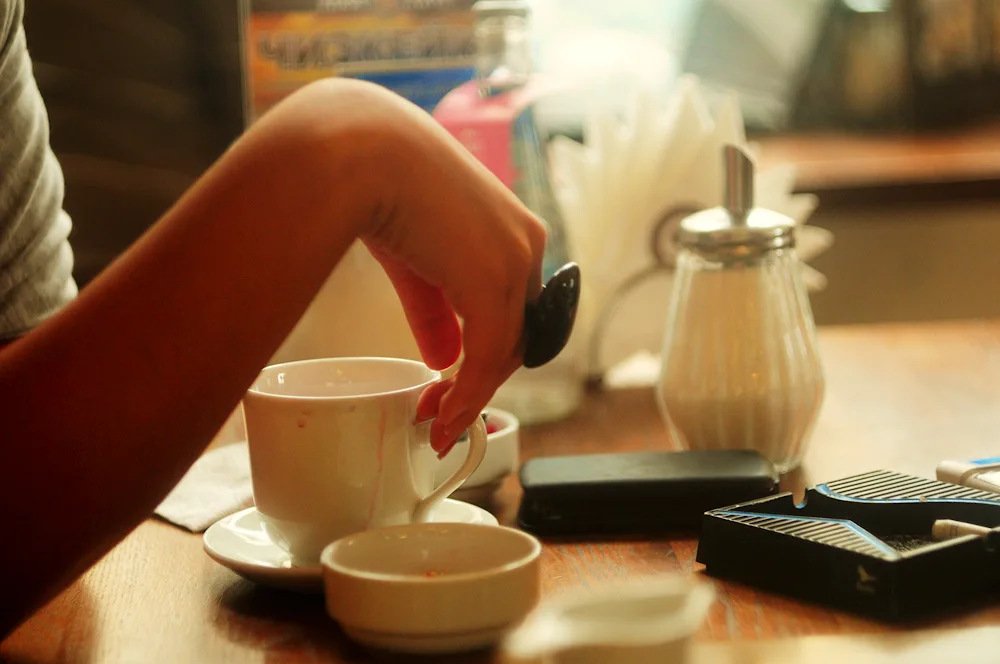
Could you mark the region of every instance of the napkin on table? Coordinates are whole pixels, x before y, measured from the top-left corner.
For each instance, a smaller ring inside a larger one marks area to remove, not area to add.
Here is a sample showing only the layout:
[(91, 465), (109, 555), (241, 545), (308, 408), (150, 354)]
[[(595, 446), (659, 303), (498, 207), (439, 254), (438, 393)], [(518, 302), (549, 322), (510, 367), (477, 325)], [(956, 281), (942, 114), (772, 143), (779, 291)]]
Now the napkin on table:
[(203, 532), (217, 520), (253, 505), (248, 448), (246, 442), (236, 442), (210, 450), (198, 459), (172, 491), (155, 510), (156, 515), (176, 525), (196, 533)]

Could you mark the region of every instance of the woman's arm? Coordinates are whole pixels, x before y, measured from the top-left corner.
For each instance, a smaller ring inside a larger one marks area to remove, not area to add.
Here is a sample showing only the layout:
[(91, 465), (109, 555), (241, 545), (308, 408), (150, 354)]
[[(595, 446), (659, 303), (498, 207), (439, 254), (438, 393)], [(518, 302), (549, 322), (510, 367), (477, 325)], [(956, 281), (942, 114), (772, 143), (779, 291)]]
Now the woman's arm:
[[(150, 513), (211, 439), (266, 361), (285, 338), (352, 241), (364, 237), (390, 268), (427, 361), (446, 366), (457, 358), (461, 342), (455, 310), (476, 330), (504, 315), (494, 331), (465, 335), (468, 361), (485, 370), (457, 378), (469, 393), (445, 424), (464, 427), (466, 411), (476, 411), (518, 363), (517, 333), (526, 292), (534, 282), (545, 237), (541, 227), (493, 180), (486, 177), (416, 109), (383, 90), (358, 82), (338, 81), (312, 85), (295, 94), (253, 126), (161, 220), (62, 311), (28, 335), (0, 351), (0, 519), (17, 537), (19, 545), (0, 552), (0, 635), (7, 632), (86, 569)], [(489, 242), (490, 258), (474, 246), (477, 234)], [(468, 303), (477, 282), (483, 302)]]
[(286, 336), (347, 247), (377, 213), (383, 170), (377, 161), (379, 131), (366, 120), (365, 88), (301, 96), (250, 131), (150, 230), (59, 314), (0, 353), (0, 518), (17, 532), (19, 544), (0, 553), (0, 585), (4, 590), (0, 623), (4, 632), (95, 561), (153, 510), (209, 441), (261, 367)]

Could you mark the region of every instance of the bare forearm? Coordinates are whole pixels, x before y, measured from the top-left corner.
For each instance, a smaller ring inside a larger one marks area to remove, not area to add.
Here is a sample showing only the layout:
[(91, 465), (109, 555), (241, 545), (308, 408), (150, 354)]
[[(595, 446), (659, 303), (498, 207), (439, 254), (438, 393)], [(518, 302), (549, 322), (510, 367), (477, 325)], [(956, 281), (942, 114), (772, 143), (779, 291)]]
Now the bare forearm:
[[(378, 214), (380, 179), (371, 152), (380, 149), (374, 118), (360, 119), (365, 90), (335, 88), (308, 93), (258, 124), (195, 187), (128, 252), (85, 289), (72, 305), (28, 336), (0, 352), (0, 464), (5, 479), (0, 485), (0, 517), (18, 533), (20, 547), (7, 547), (0, 561), (0, 583), (5, 595), (0, 635), (37, 603), (102, 555), (116, 540), (146, 517), (208, 442), (252, 380), (295, 323), (348, 246)], [(69, 506), (74, 518), (64, 519)]]

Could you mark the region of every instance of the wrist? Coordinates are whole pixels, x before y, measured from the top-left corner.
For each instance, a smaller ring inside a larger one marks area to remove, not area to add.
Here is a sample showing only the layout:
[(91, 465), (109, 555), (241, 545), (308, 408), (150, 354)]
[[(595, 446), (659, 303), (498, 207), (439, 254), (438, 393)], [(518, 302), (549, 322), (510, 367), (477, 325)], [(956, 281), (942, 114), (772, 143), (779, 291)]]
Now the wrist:
[[(381, 225), (398, 194), (398, 164), (403, 150), (400, 127), (406, 116), (401, 100), (389, 91), (376, 85), (351, 79), (333, 78), (307, 85), (292, 95), (258, 122), (261, 130), (270, 132), (275, 155), (283, 154), (275, 167), (301, 173), (304, 181), (311, 180), (308, 189), (329, 197), (329, 208), (340, 213), (351, 208), (350, 220), (338, 218), (337, 223), (350, 222), (352, 234), (362, 238)], [(327, 181), (317, 186), (316, 179)]]

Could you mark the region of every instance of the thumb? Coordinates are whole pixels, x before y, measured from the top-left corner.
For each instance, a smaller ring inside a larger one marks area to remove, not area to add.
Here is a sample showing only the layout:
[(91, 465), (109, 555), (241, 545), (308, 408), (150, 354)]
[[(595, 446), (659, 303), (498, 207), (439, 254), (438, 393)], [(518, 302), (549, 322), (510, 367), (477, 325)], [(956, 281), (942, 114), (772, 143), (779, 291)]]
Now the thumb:
[(461, 353), (461, 329), (456, 313), (445, 297), (442, 289), (427, 282), (402, 263), (380, 251), (368, 247), (372, 254), (380, 263), (393, 285), (402, 305), (408, 322), (424, 361), (430, 368), (437, 370), (445, 369), (455, 364)]

